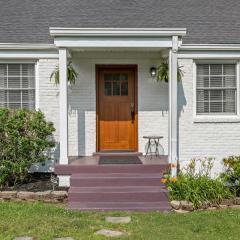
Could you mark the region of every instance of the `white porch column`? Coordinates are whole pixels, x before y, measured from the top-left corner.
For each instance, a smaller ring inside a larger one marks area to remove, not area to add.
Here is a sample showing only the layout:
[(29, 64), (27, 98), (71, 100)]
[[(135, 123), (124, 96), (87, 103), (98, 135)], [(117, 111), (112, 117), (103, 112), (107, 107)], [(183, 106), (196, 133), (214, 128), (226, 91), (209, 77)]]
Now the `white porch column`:
[[(169, 142), (168, 151), (169, 163), (171, 163), (175, 165), (177, 165), (178, 160), (178, 156), (177, 147), (178, 147), (177, 140), (177, 109), (177, 73), (178, 65), (177, 61), (178, 41), (178, 37), (173, 35), (172, 40), (172, 48), (169, 52)], [(174, 178), (177, 174), (177, 168), (172, 168), (171, 174)]]
[(67, 49), (65, 48), (60, 48), (59, 51), (59, 76), (60, 82), (59, 86), (60, 90), (60, 105), (59, 103), (60, 119), (60, 164), (68, 164), (68, 104), (67, 89), (68, 85), (67, 80)]

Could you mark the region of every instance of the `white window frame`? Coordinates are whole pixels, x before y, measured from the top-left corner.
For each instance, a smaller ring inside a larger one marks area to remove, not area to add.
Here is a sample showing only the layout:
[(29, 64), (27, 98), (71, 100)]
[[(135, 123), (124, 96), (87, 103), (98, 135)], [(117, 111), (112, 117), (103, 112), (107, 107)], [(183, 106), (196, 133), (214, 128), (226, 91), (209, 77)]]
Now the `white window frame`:
[[(239, 110), (240, 105), (239, 101), (240, 101), (239, 95), (240, 85), (239, 86), (240, 78), (240, 61), (232, 60), (194, 60), (193, 63), (193, 122), (197, 123), (200, 122), (240, 122), (240, 108)], [(237, 86), (236, 95), (237, 95), (236, 100), (236, 114), (210, 114), (212, 115), (206, 114), (197, 114), (197, 99), (196, 95), (197, 85), (197, 64), (235, 64), (236, 66), (236, 88)]]
[(34, 108), (35, 110), (39, 110), (39, 62), (35, 60), (17, 60), (13, 59), (15, 60), (0, 60), (0, 64), (34, 64), (35, 76), (34, 74), (35, 82), (35, 104)]

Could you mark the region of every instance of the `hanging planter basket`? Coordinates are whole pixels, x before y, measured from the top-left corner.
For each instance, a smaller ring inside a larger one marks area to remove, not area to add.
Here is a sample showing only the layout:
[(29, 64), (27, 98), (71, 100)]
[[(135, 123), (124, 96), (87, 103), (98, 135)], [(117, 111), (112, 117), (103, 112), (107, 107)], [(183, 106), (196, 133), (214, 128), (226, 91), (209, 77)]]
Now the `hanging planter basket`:
[[(156, 76), (157, 81), (161, 81), (168, 82), (169, 80), (169, 63), (168, 58), (162, 58), (161, 61), (160, 65), (157, 68), (157, 78)], [(183, 72), (181, 68), (183, 67), (179, 66), (181, 67), (178, 66), (177, 77), (178, 81), (181, 81), (183, 76)]]

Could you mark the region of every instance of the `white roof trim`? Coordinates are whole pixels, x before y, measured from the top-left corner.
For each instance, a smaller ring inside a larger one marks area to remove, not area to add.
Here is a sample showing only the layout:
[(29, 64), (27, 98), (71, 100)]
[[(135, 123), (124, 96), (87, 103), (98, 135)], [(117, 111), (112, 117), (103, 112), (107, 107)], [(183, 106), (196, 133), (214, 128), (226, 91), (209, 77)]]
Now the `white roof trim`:
[(54, 27), (50, 27), (50, 35), (55, 37), (56, 36), (109, 36), (182, 36), (186, 35), (186, 28), (68, 28)]
[(180, 50), (224, 50), (222, 51), (227, 50), (229, 51), (234, 50), (240, 50), (240, 44), (182, 44), (180, 48)]
[(3, 50), (52, 50), (56, 50), (56, 46), (53, 44), (42, 44), (24, 43), (0, 43), (0, 49)]

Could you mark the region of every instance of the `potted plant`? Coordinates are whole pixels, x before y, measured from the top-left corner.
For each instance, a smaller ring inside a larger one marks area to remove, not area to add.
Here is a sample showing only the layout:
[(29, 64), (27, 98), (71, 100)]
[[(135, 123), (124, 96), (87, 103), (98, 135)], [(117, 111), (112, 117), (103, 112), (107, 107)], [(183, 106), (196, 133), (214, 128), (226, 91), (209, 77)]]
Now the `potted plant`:
[[(157, 68), (157, 81), (163, 81), (168, 82), (169, 78), (169, 65), (168, 58), (162, 58), (161, 61), (160, 65)], [(179, 67), (178, 65), (177, 77), (178, 81), (181, 81), (183, 76), (183, 72), (180, 65), (180, 67)]]
[[(75, 70), (73, 66), (71, 60), (67, 65), (67, 78), (69, 85), (74, 85), (76, 81), (76, 79), (78, 75), (78, 74)], [(55, 84), (58, 85), (60, 81), (59, 78), (59, 66), (56, 66), (55, 70), (52, 73), (50, 77), (50, 82), (53, 78)]]

